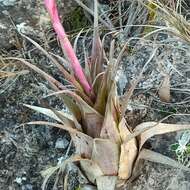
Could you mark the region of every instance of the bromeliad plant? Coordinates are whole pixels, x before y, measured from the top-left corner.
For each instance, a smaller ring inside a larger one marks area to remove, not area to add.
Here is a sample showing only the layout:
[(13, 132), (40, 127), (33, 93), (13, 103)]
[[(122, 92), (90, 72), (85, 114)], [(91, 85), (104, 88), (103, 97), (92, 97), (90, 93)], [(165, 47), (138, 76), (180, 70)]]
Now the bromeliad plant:
[[(34, 106), (26, 105), (27, 107), (47, 115), (57, 121), (56, 123), (41, 121), (31, 122), (28, 124), (42, 125), (42, 124), (60, 128), (69, 132), (75, 147), (75, 156), (69, 161), (78, 162), (82, 171), (84, 172), (90, 183), (96, 185), (98, 190), (112, 190), (120, 188), (128, 182), (132, 181), (139, 171), (138, 167), (141, 159), (157, 162), (184, 169), (189, 171), (189, 169), (181, 165), (175, 161), (160, 154), (147, 149), (143, 148), (144, 143), (153, 136), (183, 130), (190, 129), (190, 125), (177, 125), (153, 122), (146, 122), (139, 125), (134, 128), (128, 127), (125, 117), (125, 113), (128, 101), (134, 90), (134, 85), (126, 92), (121, 102), (117, 94), (115, 77), (118, 65), (124, 52), (126, 47), (124, 47), (115, 60), (114, 47), (114, 40), (111, 42), (109, 59), (105, 59), (105, 55), (98, 31), (98, 5), (96, 0), (94, 2), (94, 32), (93, 37), (92, 52), (90, 57), (86, 59), (85, 69), (82, 68), (62, 25), (59, 18), (55, 0), (45, 0), (45, 4), (46, 8), (49, 13), (53, 27), (59, 39), (62, 48), (67, 60), (63, 60), (69, 63), (70, 67), (66, 68), (62, 65), (53, 57), (35, 42), (25, 36), (29, 40), (47, 56), (59, 69), (65, 78), (74, 88), (70, 89), (37, 67), (23, 59), (19, 58), (9, 58), (22, 62), (26, 65), (42, 75), (56, 92), (50, 95), (58, 95), (64, 102), (70, 113)], [(107, 60), (107, 64), (103, 63)]]

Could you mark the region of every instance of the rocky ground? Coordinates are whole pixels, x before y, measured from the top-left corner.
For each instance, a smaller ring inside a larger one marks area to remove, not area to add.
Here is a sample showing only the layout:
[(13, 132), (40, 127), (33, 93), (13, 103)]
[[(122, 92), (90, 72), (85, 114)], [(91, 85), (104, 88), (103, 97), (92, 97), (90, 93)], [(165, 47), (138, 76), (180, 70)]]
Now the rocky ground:
[[(40, 190), (43, 180), (41, 172), (51, 166), (56, 166), (57, 163), (67, 158), (73, 151), (70, 141), (69, 135), (63, 131), (43, 126), (29, 126), (23, 124), (29, 121), (40, 120), (49, 120), (44, 116), (36, 113), (24, 107), (22, 103), (36, 105), (41, 105), (41, 99), (50, 91), (46, 82), (38, 75), (31, 71), (29, 73), (19, 76), (6, 79), (0, 80), (0, 189), (5, 190)], [(189, 101), (190, 73), (190, 56), (189, 52), (190, 46), (186, 43), (171, 35), (162, 34), (149, 39), (130, 43), (129, 49), (124, 56), (117, 78), (118, 78), (119, 93), (122, 94), (124, 90), (128, 88), (132, 79), (136, 78), (151, 55), (153, 51), (157, 48), (156, 54), (145, 69), (144, 75), (138, 86), (132, 98), (127, 112), (128, 122), (132, 125), (136, 125), (144, 121), (158, 121), (171, 114), (188, 114), (190, 105)], [(29, 0), (0, 0), (0, 48), (2, 55), (7, 55), (20, 56), (31, 59), (33, 64), (37, 65), (60, 80), (62, 79), (54, 66), (37, 50), (29, 43), (18, 35), (15, 28), (20, 29), (32, 37), (47, 48), (57, 54), (61, 54), (53, 35), (48, 29), (47, 24), (49, 20), (41, 2)], [(186, 190), (190, 189), (190, 177), (187, 173), (158, 164), (153, 164), (146, 161), (139, 177), (135, 180), (132, 189), (137, 190), (161, 190), (165, 189), (170, 190)], [(170, 145), (178, 140), (181, 134), (166, 135), (159, 137), (155, 137), (146, 145), (153, 149), (166, 155), (176, 158), (174, 154), (170, 149)], [(158, 93), (163, 78), (166, 73), (170, 76), (171, 86), (171, 99), (170, 103), (166, 103), (160, 100)], [(166, 119), (165, 122), (174, 123), (189, 123), (189, 118), (185, 116), (174, 116)], [(75, 11), (75, 4), (66, 3), (69, 1), (60, 2), (60, 10), (65, 13), (61, 17), (66, 18), (67, 12), (72, 10), (67, 7), (70, 7)], [(79, 179), (76, 173), (72, 173), (69, 189), (74, 190), (77, 186)], [(55, 98), (48, 99), (50, 105), (60, 109), (64, 108), (63, 104)], [(16, 70), (29, 69), (22, 66), (18, 66), (10, 69)], [(51, 179), (49, 184), (48, 189), (52, 189), (54, 179)], [(67, 27), (72, 27), (70, 23), (66, 22)]]

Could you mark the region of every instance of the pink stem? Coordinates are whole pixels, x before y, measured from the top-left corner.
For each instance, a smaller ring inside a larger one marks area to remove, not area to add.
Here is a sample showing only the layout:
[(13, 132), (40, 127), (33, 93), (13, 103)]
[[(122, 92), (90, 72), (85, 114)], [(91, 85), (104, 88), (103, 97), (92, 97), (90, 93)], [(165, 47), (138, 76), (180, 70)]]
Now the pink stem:
[(75, 53), (69, 40), (61, 23), (60, 18), (59, 18), (57, 9), (56, 0), (44, 0), (47, 11), (48, 11), (51, 18), (51, 21), (53, 25), (53, 27), (56, 33), (57, 34), (65, 54), (70, 62), (75, 75), (80, 82), (84, 89), (86, 93), (90, 94), (92, 89), (88, 82), (83, 72), (83, 70)]

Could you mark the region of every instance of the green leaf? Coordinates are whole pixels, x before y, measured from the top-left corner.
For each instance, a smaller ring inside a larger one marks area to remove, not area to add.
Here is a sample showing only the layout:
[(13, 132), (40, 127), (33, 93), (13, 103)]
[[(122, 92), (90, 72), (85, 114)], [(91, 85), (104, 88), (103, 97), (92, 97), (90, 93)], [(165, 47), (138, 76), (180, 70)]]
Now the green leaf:
[(178, 143), (174, 143), (176, 144), (172, 144), (170, 147), (170, 148), (172, 151), (176, 151), (178, 149), (179, 145)]
[(187, 145), (186, 149), (187, 148), (186, 150), (187, 154), (190, 154), (190, 145)]

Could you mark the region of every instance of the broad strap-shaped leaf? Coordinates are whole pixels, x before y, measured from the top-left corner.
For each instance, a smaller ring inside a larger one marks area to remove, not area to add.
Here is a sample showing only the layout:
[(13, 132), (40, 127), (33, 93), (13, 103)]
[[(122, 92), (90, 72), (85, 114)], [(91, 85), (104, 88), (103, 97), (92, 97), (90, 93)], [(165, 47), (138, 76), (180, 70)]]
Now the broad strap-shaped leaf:
[(76, 121), (80, 122), (82, 117), (81, 115), (81, 112), (78, 106), (73, 100), (72, 98), (67, 95), (63, 94), (61, 94), (57, 95), (61, 98), (66, 106), (73, 115), (74, 119), (75, 118), (74, 120), (78, 120)]
[(93, 139), (89, 136), (83, 133), (72, 133), (71, 136), (73, 142), (75, 147), (75, 152), (76, 154), (81, 156), (83, 158), (88, 158), (90, 159), (92, 155), (93, 141)]
[(117, 124), (113, 117), (113, 116), (110, 110), (107, 110), (106, 113), (104, 120), (103, 125), (100, 136), (102, 137), (100, 138), (105, 138), (105, 139), (107, 138), (116, 143), (121, 143), (121, 139), (120, 138)]
[(87, 159), (85, 160), (81, 160), (80, 163), (82, 169), (85, 173), (85, 174), (91, 183), (92, 182), (94, 185), (96, 181), (96, 177), (97, 178), (103, 175), (103, 173), (98, 165), (98, 163), (97, 165), (94, 161), (90, 160), (87, 160)]
[(92, 160), (97, 163), (100, 167), (104, 175), (111, 175), (116, 176), (118, 173), (119, 155), (119, 148), (117, 144), (113, 142), (108, 139), (101, 139), (98, 138), (94, 139), (93, 143)]
[(96, 179), (97, 186), (97, 190), (115, 190), (116, 186), (117, 178), (117, 176), (101, 176)]
[(86, 134), (91, 136), (92, 137), (98, 137), (100, 136), (100, 132), (102, 128), (103, 118), (104, 117), (100, 114), (93, 108), (89, 105), (79, 96), (75, 93), (67, 90), (65, 91), (61, 91), (50, 94), (49, 96), (55, 95), (59, 95), (61, 94), (66, 95), (72, 98), (76, 101), (76, 103), (80, 110), (82, 117), (82, 125), (83, 129)]
[(138, 151), (137, 143), (135, 138), (133, 138), (129, 141), (126, 142), (127, 135), (131, 133), (130, 132), (126, 125), (126, 121), (125, 118), (122, 118), (121, 123), (120, 121), (119, 128), (120, 134), (122, 141), (120, 153), (119, 170), (119, 171), (118, 175), (120, 179), (124, 179), (126, 180), (131, 176), (134, 164), (137, 157)]
[[(61, 113), (53, 108), (50, 109), (55, 113), (55, 115), (59, 118), (61, 118), (59, 119), (66, 122), (62, 122), (67, 125), (68, 124), (70, 123), (67, 123), (67, 120), (65, 120), (65, 116), (69, 115), (67, 114), (64, 116), (62, 113), (64, 112)], [(74, 124), (74, 127), (80, 131), (82, 131), (82, 127), (80, 123), (79, 123), (77, 119), (74, 115), (73, 113), (72, 118), (72, 120)]]
[(107, 77), (105, 72), (103, 75), (99, 76), (99, 78), (96, 78), (96, 79), (95, 83), (93, 87), (95, 88), (95, 91), (97, 91), (97, 96), (96, 101), (94, 105), (94, 109), (96, 110), (103, 115), (105, 113), (107, 100), (108, 96), (108, 90)]
[(153, 162), (164, 164), (175, 168), (182, 169), (182, 170), (190, 172), (190, 168), (187, 167), (172, 159), (159, 153), (143, 148), (140, 153), (138, 159), (142, 159), (147, 160)]
[(51, 96), (56, 95), (61, 98), (64, 102), (66, 106), (76, 119), (79, 122), (83, 121), (82, 120), (82, 112), (81, 114), (82, 109), (80, 109), (81, 107), (81, 105), (77, 103), (76, 105), (76, 100), (78, 100), (77, 102), (83, 101), (81, 102), (83, 102), (87, 105), (88, 105), (81, 97), (74, 92), (73, 92), (69, 90), (62, 90), (64, 91), (59, 91), (52, 93), (47, 96), (45, 97), (47, 97)]
[(114, 65), (114, 50), (115, 40), (112, 40), (110, 49), (109, 62), (105, 72), (97, 79), (96, 79), (94, 87), (96, 88), (97, 94), (96, 102), (95, 103), (94, 108), (102, 114), (104, 114), (105, 113), (106, 105), (109, 93), (110, 93), (112, 85), (114, 82), (115, 73), (113, 63)]
[(79, 96), (78, 96), (75, 94), (68, 91), (67, 90), (68, 95), (70, 95), (77, 103), (78, 104), (81, 111), (82, 119), (82, 124), (84, 132), (88, 135), (95, 138), (100, 136), (100, 132), (102, 128), (103, 118), (104, 117), (100, 114), (93, 108), (89, 105)]
[(77, 129), (75, 128), (70, 127), (72, 126), (61, 124), (55, 123), (44, 121), (34, 121), (30, 122), (24, 124), (31, 125), (45, 125), (49, 126), (54, 127), (68, 131), (70, 134), (78, 134), (79, 136), (83, 135), (85, 136), (87, 135), (83, 133)]
[(153, 127), (159, 123), (154, 124), (156, 123), (154, 122), (144, 122), (136, 126), (131, 134), (128, 134), (125, 141), (128, 141), (136, 137), (142, 133)]
[(170, 166), (176, 168), (181, 169), (185, 171), (189, 171), (190, 173), (190, 168), (189, 168), (174, 160), (168, 157), (156, 152), (152, 151), (148, 149), (143, 148), (138, 155), (138, 157), (135, 163), (133, 168), (133, 172), (132, 175), (128, 181), (130, 183), (135, 179), (136, 179), (142, 169), (144, 163), (144, 159), (145, 160), (153, 162)]
[[(159, 135), (174, 132), (179, 131), (190, 130), (190, 125), (180, 124), (170, 124), (162, 123), (150, 122), (146, 122), (141, 124), (135, 128), (134, 132), (140, 132), (142, 130), (146, 130), (138, 135), (139, 143), (139, 149), (141, 149), (145, 142), (150, 138), (156, 135)], [(147, 129), (147, 130), (144, 129), (148, 128)]]
[(84, 127), (83, 129), (86, 133), (87, 134), (90, 136), (95, 138), (100, 137), (100, 132), (102, 128), (103, 118), (98, 115), (100, 114), (88, 113), (84, 113), (83, 111), (83, 127)]
[(61, 116), (58, 116), (55, 112), (50, 109), (45, 108), (37, 106), (33, 106), (25, 104), (22, 104), (25, 106), (29, 108), (45, 115), (56, 120), (57, 121), (62, 123), (66, 125), (72, 126), (73, 129), (75, 126), (75, 125), (72, 115), (69, 114), (62, 111), (57, 111), (57, 113)]
[(106, 113), (105, 113), (103, 125), (100, 136), (102, 137), (100, 138), (107, 138), (114, 142), (118, 144), (119, 143), (120, 145), (121, 141), (121, 140), (118, 128), (118, 123), (119, 117), (118, 119), (117, 99), (116, 90), (115, 85), (114, 85), (110, 92), (107, 103), (106, 108)]

